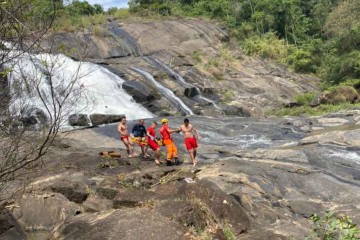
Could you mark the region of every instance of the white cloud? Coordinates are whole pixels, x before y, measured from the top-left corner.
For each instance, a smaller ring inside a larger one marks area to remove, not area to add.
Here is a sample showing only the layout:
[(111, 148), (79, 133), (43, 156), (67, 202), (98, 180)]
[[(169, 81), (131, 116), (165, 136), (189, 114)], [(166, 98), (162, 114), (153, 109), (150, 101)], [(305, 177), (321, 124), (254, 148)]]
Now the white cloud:
[(127, 2), (128, 4), (128, 0), (87, 0), (90, 4), (94, 4), (97, 3), (101, 5), (106, 9), (110, 7), (119, 7), (123, 8), (128, 7)]

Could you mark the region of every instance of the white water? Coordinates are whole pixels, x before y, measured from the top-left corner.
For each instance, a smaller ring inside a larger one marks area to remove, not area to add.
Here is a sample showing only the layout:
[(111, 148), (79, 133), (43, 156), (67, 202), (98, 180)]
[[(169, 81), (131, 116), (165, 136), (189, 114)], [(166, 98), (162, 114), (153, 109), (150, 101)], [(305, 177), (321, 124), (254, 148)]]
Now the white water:
[(273, 144), (270, 140), (263, 137), (259, 137), (255, 135), (244, 135), (230, 136), (226, 136), (216, 132), (210, 131), (202, 131), (201, 134), (202, 136), (201, 141), (212, 144), (216, 145), (219, 144), (221, 145), (225, 143), (229, 145), (232, 145), (243, 148), (260, 147), (268, 147), (272, 145)]
[(334, 151), (332, 150), (330, 154), (328, 155), (331, 157), (339, 158), (341, 159), (350, 160), (355, 162), (360, 163), (360, 156), (357, 152), (341, 151), (342, 150)]
[[(164, 63), (159, 60), (155, 58), (151, 58), (145, 57), (145, 59), (151, 62), (155, 61), (154, 62), (159, 65), (167, 71), (169, 75), (173, 76), (185, 87), (194, 87), (194, 86), (186, 82), (184, 78), (179, 74), (177, 73), (172, 69)], [(197, 87), (195, 87), (198, 93), (199, 98), (213, 105), (217, 110), (221, 110), (221, 109), (214, 101), (203, 96), (202, 95), (200, 89)]]
[[(54, 111), (60, 111), (66, 128), (68, 116), (71, 114), (84, 114), (89, 115), (94, 113), (103, 114), (125, 114), (128, 119), (134, 119), (155, 117), (154, 115), (133, 100), (122, 88), (122, 84), (124, 80), (102, 67), (91, 63), (81, 62), (77, 62), (63, 55), (37, 54), (31, 54), (25, 53), (7, 63), (6, 68), (12, 68), (12, 72), (8, 75), (12, 98), (10, 105), (10, 110), (12, 114), (17, 115), (24, 114), (24, 109), (39, 109), (43, 111), (50, 120), (53, 117)], [(9, 59), (19, 53), (16, 50), (12, 50), (9, 55)], [(59, 109), (59, 103), (64, 102), (64, 108)]]
[(149, 73), (141, 69), (137, 68), (130, 68), (134, 71), (138, 73), (153, 83), (164, 96), (176, 106), (182, 110), (185, 114), (193, 115), (193, 113), (191, 109), (179, 98), (170, 90), (155, 80), (153, 76)]

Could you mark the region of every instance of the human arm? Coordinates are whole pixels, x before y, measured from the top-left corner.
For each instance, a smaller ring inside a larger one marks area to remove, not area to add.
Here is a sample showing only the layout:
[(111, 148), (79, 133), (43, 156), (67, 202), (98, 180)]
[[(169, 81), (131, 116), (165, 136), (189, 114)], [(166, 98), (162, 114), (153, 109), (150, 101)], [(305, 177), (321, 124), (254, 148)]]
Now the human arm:
[(146, 134), (152, 141), (153, 139), (154, 141), (155, 137), (151, 135), (149, 129), (146, 133)]
[(193, 127), (192, 126), (192, 131), (196, 133), (198, 140), (202, 139), (201, 138), (200, 134), (199, 134), (198, 130)]

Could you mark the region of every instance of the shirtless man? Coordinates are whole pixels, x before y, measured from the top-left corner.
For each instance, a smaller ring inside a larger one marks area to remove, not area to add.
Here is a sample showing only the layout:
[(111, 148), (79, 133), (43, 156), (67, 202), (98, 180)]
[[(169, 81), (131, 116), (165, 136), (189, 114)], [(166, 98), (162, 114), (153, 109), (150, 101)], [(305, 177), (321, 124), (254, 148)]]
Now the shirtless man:
[(120, 136), (121, 142), (122, 140), (124, 144), (129, 157), (133, 157), (138, 156), (135, 151), (134, 148), (133, 142), (132, 141), (129, 137), (126, 121), (126, 117), (125, 116), (121, 118), (121, 121), (119, 125), (118, 126), (118, 131), (120, 134)]
[(197, 152), (197, 147), (198, 147), (196, 139), (194, 134), (192, 133), (195, 132), (196, 134), (198, 139), (200, 140), (201, 138), (198, 131), (190, 124), (189, 123), (189, 119), (185, 118), (184, 120), (184, 124), (178, 129), (184, 134), (184, 140), (185, 146), (188, 151), (194, 167), (196, 166), (197, 161), (195, 160)]

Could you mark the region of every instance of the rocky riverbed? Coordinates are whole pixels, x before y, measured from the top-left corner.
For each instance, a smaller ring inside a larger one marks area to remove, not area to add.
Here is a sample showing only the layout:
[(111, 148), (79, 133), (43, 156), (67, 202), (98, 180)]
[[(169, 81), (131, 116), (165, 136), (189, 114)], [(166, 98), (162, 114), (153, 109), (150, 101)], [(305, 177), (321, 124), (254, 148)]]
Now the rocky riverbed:
[[(303, 239), (310, 233), (313, 226), (309, 218), (315, 213), (331, 210), (339, 214), (348, 214), (355, 223), (360, 223), (360, 110), (352, 110), (319, 117), (303, 118), (217, 118), (196, 116), (189, 118), (202, 134), (199, 151), (199, 164), (197, 168), (192, 168), (183, 146), (181, 135), (175, 135), (175, 140), (180, 150), (180, 158), (185, 164), (176, 167), (156, 166), (151, 159), (128, 158), (116, 133), (116, 125), (109, 125), (63, 134), (64, 140), (57, 143), (45, 159), (46, 169), (29, 184), (21, 198), (9, 203), (0, 217), (0, 239), (78, 239), (224, 239), (231, 234), (238, 239)], [(112, 150), (121, 151), (122, 158), (99, 157), (98, 152)], [(175, 127), (181, 125), (182, 117), (170, 117), (170, 126)]]

